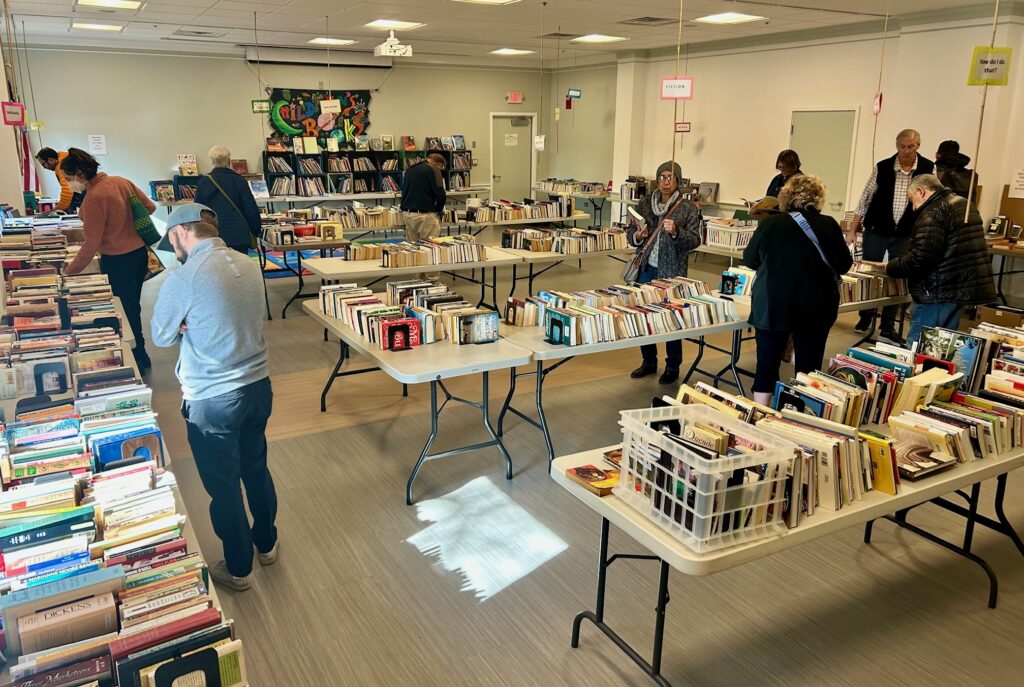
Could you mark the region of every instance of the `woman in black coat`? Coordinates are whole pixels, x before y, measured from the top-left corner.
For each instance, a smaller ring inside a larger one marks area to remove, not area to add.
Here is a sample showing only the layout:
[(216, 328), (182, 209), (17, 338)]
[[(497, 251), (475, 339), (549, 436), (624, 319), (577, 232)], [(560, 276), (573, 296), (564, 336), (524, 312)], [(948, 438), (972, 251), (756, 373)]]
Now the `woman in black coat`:
[[(799, 175), (790, 179), (779, 194), (781, 213), (762, 219), (744, 253), (744, 264), (756, 270), (749, 323), (756, 329), (757, 365), (753, 391), (756, 402), (768, 404), (779, 377), (779, 370), (789, 337), (793, 336), (796, 372), (806, 372), (821, 368), (829, 330), (837, 318), (839, 300), (838, 279), (852, 267), (852, 257), (837, 222), (820, 211), (825, 199), (825, 187), (817, 176)], [(800, 221), (807, 223), (807, 230), (801, 227)]]
[(247, 255), (253, 238), (261, 234), (260, 210), (245, 178), (230, 168), (231, 159), (229, 150), (223, 146), (217, 145), (211, 148), (209, 152), (213, 167), (209, 175), (203, 177), (199, 180), (195, 201), (209, 207), (216, 213), (220, 238), (232, 249)]

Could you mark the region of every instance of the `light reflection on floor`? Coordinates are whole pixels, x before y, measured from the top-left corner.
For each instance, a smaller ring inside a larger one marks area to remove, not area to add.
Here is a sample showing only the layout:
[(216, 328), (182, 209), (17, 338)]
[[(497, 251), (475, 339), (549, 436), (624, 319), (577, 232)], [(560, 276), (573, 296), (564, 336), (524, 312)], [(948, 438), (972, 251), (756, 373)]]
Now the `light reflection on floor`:
[(487, 600), (567, 549), (567, 544), (513, 501), (486, 477), (479, 477), (445, 496), (416, 503), (418, 520), (434, 523), (406, 540), (425, 555), (437, 557), (441, 566), (449, 572), (459, 572), (464, 580), (461, 591), (471, 591), (482, 601)]

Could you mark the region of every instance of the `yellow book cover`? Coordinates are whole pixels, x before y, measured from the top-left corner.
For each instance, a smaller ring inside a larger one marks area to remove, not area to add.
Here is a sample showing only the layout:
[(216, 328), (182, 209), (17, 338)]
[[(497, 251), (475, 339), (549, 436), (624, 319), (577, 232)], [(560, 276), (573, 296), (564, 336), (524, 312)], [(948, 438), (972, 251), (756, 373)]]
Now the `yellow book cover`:
[(872, 482), (875, 489), (883, 493), (895, 496), (898, 492), (898, 478), (895, 467), (893, 450), (891, 440), (887, 438), (872, 432), (862, 432), (858, 435), (864, 440), (870, 461)]

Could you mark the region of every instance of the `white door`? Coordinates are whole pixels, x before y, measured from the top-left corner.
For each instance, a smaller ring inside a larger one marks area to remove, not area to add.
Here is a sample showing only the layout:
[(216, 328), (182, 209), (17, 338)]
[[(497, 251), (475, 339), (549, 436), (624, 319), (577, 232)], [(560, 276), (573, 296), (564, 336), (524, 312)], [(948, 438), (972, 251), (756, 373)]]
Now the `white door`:
[(856, 130), (857, 114), (855, 110), (826, 110), (820, 111), (793, 111), (792, 118), (790, 148), (797, 152), (801, 160), (803, 173), (819, 176), (826, 185), (826, 202), (822, 212), (841, 220), (848, 209), (848, 190), (851, 158)]
[(531, 195), (531, 188), (533, 183), (531, 171), (532, 155), (532, 123), (530, 117), (520, 116), (495, 116), (492, 121), (492, 199), (505, 199), (520, 202)]

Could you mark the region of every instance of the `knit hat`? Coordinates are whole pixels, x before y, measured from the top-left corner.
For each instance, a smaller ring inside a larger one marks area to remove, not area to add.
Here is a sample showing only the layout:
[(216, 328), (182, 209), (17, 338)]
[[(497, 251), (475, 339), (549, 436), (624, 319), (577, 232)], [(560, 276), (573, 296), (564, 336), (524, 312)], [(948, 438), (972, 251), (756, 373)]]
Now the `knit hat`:
[(960, 147), (958, 142), (954, 140), (946, 140), (939, 144), (937, 151), (937, 157), (946, 154), (960, 153)]
[(678, 163), (671, 161), (666, 161), (659, 166), (656, 173), (656, 180), (660, 177), (663, 172), (672, 171), (675, 176), (677, 184), (681, 184), (682, 176), (681, 168)]

